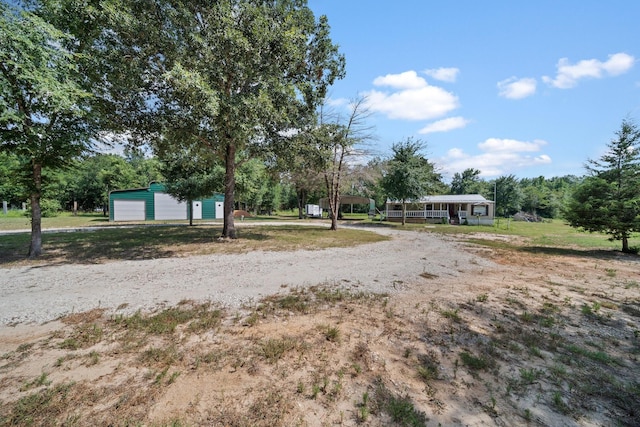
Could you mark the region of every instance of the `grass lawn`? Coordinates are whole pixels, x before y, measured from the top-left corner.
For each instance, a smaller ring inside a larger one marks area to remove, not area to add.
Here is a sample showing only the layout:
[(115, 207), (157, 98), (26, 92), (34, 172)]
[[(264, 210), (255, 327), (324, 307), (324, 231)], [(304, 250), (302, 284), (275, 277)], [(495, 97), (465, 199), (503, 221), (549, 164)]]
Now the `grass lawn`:
[[(609, 241), (606, 234), (582, 232), (569, 226), (560, 219), (537, 223), (516, 221), (509, 221), (501, 219), (492, 226), (477, 226), (473, 225), (463, 226), (454, 225), (410, 224), (403, 226), (398, 223), (380, 223), (399, 228), (454, 235), (469, 235), (468, 237), (479, 243), (485, 241), (493, 246), (500, 245), (507, 247), (510, 243), (477, 237), (478, 233), (495, 235), (518, 236), (524, 238), (530, 247), (547, 247), (606, 250), (620, 250), (622, 245), (620, 241)], [(630, 247), (640, 247), (640, 233), (635, 233), (629, 241)]]
[[(84, 231), (43, 233), (42, 237), (44, 253), (37, 262), (49, 262), (92, 263), (128, 259), (133, 260), (218, 253), (240, 253), (256, 250), (276, 251), (280, 250), (319, 249), (330, 247), (342, 247), (375, 242), (388, 238), (366, 230), (358, 230), (343, 228), (334, 233), (327, 228), (302, 226), (293, 224), (289, 226), (274, 226), (260, 225), (238, 228), (239, 239), (231, 241), (218, 239), (223, 228), (217, 225), (179, 226), (173, 225), (159, 226), (107, 227)], [(30, 233), (0, 234), (0, 264), (23, 262), (29, 246)]]
[[(69, 212), (64, 212), (55, 217), (50, 217), (42, 218), (42, 225), (43, 229), (54, 228), (90, 227), (109, 224), (108, 217), (103, 216), (102, 213), (80, 213), (75, 217)], [(29, 217), (25, 216), (22, 211), (10, 211), (7, 215), (0, 213), (0, 231), (23, 230), (29, 230), (31, 226)]]
[[(188, 221), (155, 221), (138, 224), (109, 222), (101, 213), (82, 213), (74, 216), (67, 212), (55, 217), (42, 218), (43, 230), (88, 227), (100, 227), (92, 231), (62, 232), (48, 232), (43, 234), (44, 261), (75, 262), (100, 262), (116, 259), (140, 259), (213, 253), (236, 253), (254, 250), (281, 250), (312, 249), (372, 242), (384, 238), (375, 234), (340, 227), (338, 233), (329, 233), (326, 228), (296, 226), (298, 212), (288, 211), (276, 215), (247, 217), (243, 221), (247, 224), (257, 221), (286, 220), (291, 221), (291, 226), (264, 226), (240, 227), (238, 240), (231, 243), (217, 240), (221, 230), (221, 225), (196, 221), (196, 227), (183, 227)], [(366, 214), (345, 214), (342, 224), (355, 224), (372, 227), (387, 227), (460, 236), (479, 244), (509, 248), (510, 242), (484, 236), (490, 234), (524, 237), (527, 249), (533, 251), (548, 251), (554, 249), (601, 250), (620, 250), (621, 242), (609, 241), (606, 235), (595, 233), (584, 233), (568, 226), (561, 219), (539, 223), (518, 222), (501, 219), (493, 226), (457, 226), (437, 224), (401, 224), (368, 219)], [(24, 259), (29, 243), (29, 233), (0, 235), (0, 263), (16, 262)], [(30, 226), (29, 219), (20, 212), (13, 211), (6, 215), (0, 215), (0, 231), (28, 230)], [(630, 241), (630, 247), (640, 247), (640, 235), (636, 234)], [(150, 228), (150, 224), (163, 226)], [(120, 229), (123, 224), (130, 227)]]

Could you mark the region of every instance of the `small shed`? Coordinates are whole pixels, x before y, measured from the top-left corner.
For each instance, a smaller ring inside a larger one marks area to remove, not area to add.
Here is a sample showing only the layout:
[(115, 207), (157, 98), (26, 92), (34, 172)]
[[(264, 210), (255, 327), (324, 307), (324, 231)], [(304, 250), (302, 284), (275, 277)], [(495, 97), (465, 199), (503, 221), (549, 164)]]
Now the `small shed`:
[(191, 207), (185, 202), (180, 202), (166, 192), (165, 186), (161, 183), (151, 182), (148, 188), (141, 188), (117, 190), (112, 190), (109, 194), (109, 221), (116, 221), (174, 220), (185, 220), (189, 218), (189, 208), (193, 213), (193, 219), (222, 219), (224, 198), (223, 194), (215, 193), (212, 196), (193, 201)]

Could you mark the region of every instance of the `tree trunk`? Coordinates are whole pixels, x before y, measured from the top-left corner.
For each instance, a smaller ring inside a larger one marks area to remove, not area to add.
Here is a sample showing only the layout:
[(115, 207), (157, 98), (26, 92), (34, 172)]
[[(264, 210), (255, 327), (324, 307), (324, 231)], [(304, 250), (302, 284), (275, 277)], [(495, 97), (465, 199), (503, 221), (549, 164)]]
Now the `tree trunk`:
[(33, 165), (33, 178), (34, 188), (30, 196), (31, 204), (31, 239), (28, 257), (32, 259), (38, 257), (42, 254), (42, 244), (41, 213), (40, 198), (41, 200), (42, 171), (42, 165), (37, 163)]
[(405, 226), (406, 224), (406, 208), (405, 201), (406, 200), (402, 199), (401, 203), (402, 210), (401, 208), (402, 214), (402, 226)]
[(628, 238), (627, 236), (623, 236), (622, 239), (622, 252), (625, 253), (629, 253), (630, 251), (629, 247)]
[(334, 184), (332, 193), (329, 198), (330, 203), (331, 217), (331, 225), (330, 230), (336, 231), (338, 227), (338, 218), (340, 203), (340, 198), (339, 189)]
[(306, 195), (307, 193), (305, 189), (298, 189), (296, 190), (298, 205), (298, 219), (303, 219), (305, 214), (304, 210), (306, 203), (306, 199), (307, 199)]
[(222, 235), (225, 238), (236, 239), (237, 237), (234, 221), (234, 208), (235, 202), (234, 198), (235, 186), (235, 171), (236, 161), (235, 159), (236, 149), (235, 143), (229, 142), (226, 148), (225, 158), (225, 162), (224, 195), (224, 223)]
[(193, 226), (193, 201), (191, 200), (187, 200), (189, 216), (189, 226)]

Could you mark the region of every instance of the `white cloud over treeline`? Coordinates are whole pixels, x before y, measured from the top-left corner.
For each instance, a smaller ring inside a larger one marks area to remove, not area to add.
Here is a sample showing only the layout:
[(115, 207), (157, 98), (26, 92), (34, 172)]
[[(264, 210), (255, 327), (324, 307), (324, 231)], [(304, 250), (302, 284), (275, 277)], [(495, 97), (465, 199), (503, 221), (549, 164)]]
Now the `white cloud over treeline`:
[(471, 168), (480, 170), (483, 177), (495, 177), (509, 173), (515, 170), (532, 166), (552, 163), (552, 158), (548, 155), (540, 152), (547, 142), (543, 140), (523, 141), (512, 139), (489, 138), (477, 145), (482, 153), (476, 155), (472, 155), (459, 148), (451, 148), (445, 156), (436, 162), (446, 175), (452, 175), (456, 172), (460, 173), (466, 169)]

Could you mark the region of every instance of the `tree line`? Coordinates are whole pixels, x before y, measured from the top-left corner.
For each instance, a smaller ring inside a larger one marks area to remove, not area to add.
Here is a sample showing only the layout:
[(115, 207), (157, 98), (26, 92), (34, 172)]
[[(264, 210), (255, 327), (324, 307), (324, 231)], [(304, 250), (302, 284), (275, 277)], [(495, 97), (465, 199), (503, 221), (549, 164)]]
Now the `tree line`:
[[(346, 164), (342, 180), (342, 193), (375, 199), (377, 209), (383, 210), (387, 198), (394, 196), (393, 185), (406, 186), (413, 181), (407, 177), (414, 161), (417, 182), (421, 185), (415, 191), (397, 199), (415, 199), (427, 194), (481, 194), (490, 201), (496, 197), (499, 216), (509, 216), (521, 211), (544, 218), (560, 218), (571, 196), (583, 179), (575, 176), (526, 178), (518, 179), (513, 174), (490, 180), (482, 179), (478, 169), (469, 169), (454, 175), (450, 183), (446, 183), (443, 177), (421, 152), (425, 145), (421, 140), (401, 141), (395, 145), (399, 153), (373, 159), (364, 164)], [(108, 209), (108, 193), (112, 190), (148, 187), (150, 182), (177, 183), (172, 177), (175, 165), (135, 150), (125, 150), (124, 154), (94, 154), (74, 159), (65, 169), (43, 169), (43, 216), (54, 215), (60, 210), (72, 211), (76, 205), (79, 211), (89, 212)], [(304, 216), (304, 204), (315, 204), (328, 195), (323, 172), (310, 166), (302, 173), (296, 174), (271, 169), (261, 159), (253, 159), (242, 164), (236, 174), (235, 206), (256, 214), (269, 214), (276, 211), (297, 209), (299, 218)], [(20, 163), (14, 154), (0, 152), (0, 199), (7, 201), (13, 208), (19, 208), (28, 198), (27, 186), (20, 178)], [(207, 170), (212, 182), (207, 188), (212, 192), (223, 192), (224, 169), (221, 163)], [(407, 156), (406, 168), (393, 167), (403, 156)], [(192, 162), (179, 168), (195, 174)]]

